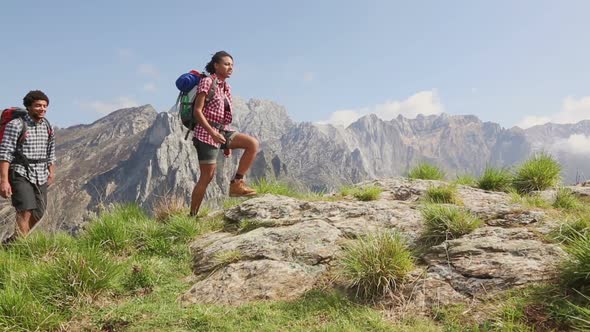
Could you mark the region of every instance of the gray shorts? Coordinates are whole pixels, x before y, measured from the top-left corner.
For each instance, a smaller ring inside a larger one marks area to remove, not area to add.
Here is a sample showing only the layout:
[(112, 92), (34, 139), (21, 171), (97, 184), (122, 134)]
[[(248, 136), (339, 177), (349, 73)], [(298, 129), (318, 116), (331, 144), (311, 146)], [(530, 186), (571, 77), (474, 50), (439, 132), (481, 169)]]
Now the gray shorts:
[(233, 138), (239, 133), (235, 131), (219, 131), (224, 135), (226, 142), (218, 148), (216, 147), (198, 140), (195, 136), (193, 139), (193, 144), (197, 151), (199, 162), (199, 164), (216, 164), (218, 155), (220, 150), (226, 150)]
[(35, 220), (40, 220), (45, 212), (47, 204), (47, 183), (40, 185), (33, 184), (21, 175), (11, 170), (9, 178), (12, 189), (12, 197), (11, 195), (12, 204), (18, 212), (31, 210)]

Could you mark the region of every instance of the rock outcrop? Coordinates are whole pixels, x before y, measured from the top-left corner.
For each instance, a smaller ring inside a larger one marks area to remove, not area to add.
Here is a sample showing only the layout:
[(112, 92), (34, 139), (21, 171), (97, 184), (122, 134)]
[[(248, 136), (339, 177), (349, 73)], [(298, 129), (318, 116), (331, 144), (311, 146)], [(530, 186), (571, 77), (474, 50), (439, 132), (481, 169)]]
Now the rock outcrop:
[[(410, 245), (418, 245), (424, 225), (420, 211), (421, 198), (429, 186), (441, 184), (437, 181), (411, 180), (400, 178), (393, 178), (370, 182), (384, 189), (378, 200), (367, 202), (356, 201), (352, 198), (306, 201), (282, 196), (268, 195), (250, 199), (225, 212), (226, 231), (208, 234), (197, 239), (190, 245), (194, 258), (194, 271), (198, 280), (182, 298), (186, 303), (211, 303), (235, 305), (256, 300), (294, 299), (329, 278), (344, 243), (360, 236), (381, 231), (400, 231), (408, 240)], [(426, 250), (419, 261), (412, 282), (402, 286), (410, 294), (409, 298), (415, 305), (428, 306), (437, 303), (485, 297), (504, 290), (554, 278), (557, 264), (565, 255), (558, 245), (547, 243), (543, 236), (558, 223), (541, 210), (529, 210), (518, 204), (511, 203), (508, 194), (487, 191), (461, 186), (459, 192), (464, 208), (482, 219), (485, 223), (470, 234), (443, 242)]]

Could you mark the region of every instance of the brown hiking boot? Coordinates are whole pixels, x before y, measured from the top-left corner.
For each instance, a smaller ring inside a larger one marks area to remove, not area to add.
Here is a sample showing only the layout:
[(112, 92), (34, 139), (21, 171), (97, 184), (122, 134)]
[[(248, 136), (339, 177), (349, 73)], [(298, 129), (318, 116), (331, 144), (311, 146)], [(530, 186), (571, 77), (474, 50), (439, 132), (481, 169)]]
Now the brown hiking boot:
[(231, 183), (230, 184), (229, 195), (230, 197), (251, 196), (256, 195), (256, 191), (254, 189), (247, 187), (243, 179), (236, 179)]

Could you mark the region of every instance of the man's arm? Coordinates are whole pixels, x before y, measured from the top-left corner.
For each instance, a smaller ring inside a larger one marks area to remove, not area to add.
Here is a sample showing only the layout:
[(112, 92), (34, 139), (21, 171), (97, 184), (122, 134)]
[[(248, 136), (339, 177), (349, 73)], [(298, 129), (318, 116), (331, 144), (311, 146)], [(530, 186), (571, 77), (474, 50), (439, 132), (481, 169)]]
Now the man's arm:
[(0, 197), (9, 198), (12, 194), (9, 178), (9, 172), (10, 164), (14, 158), (14, 154), (16, 147), (19, 134), (22, 129), (22, 125), (20, 121), (13, 120), (6, 125), (0, 148)]
[(52, 184), (55, 177), (55, 164), (56, 160), (55, 149), (55, 135), (52, 127), (50, 130), (52, 133), (50, 137), (49, 136), (48, 147), (48, 169), (49, 173), (47, 182), (49, 186), (50, 185)]
[(9, 169), (10, 163), (6, 161), (2, 160), (1, 162), (0, 160), (0, 195), (4, 198), (9, 198), (12, 194), (11, 186), (9, 180)]

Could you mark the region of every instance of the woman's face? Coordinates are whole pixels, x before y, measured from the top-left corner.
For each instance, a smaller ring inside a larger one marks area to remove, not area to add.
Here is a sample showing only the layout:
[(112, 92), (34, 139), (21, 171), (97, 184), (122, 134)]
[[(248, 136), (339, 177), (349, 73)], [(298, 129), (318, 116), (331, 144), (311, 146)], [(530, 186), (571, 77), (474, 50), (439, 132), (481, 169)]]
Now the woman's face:
[(230, 77), (233, 71), (233, 61), (231, 57), (227, 56), (221, 58), (220, 62), (215, 63), (215, 72), (217, 76), (224, 79)]

